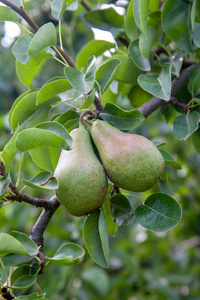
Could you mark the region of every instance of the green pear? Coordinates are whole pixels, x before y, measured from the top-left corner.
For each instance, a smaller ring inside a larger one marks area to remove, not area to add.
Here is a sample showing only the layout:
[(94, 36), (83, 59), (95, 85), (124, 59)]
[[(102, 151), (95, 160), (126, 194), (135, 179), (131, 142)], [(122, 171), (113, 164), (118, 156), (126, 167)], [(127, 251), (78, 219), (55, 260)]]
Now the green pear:
[(56, 194), (60, 202), (67, 210), (71, 214), (75, 216), (82, 216), (102, 206), (108, 190), (108, 186), (106, 174), (102, 165), (94, 153), (89, 133), (83, 125), (81, 127), (73, 130), (70, 134), (73, 140), (72, 149), (68, 151), (62, 150), (54, 175), (59, 184)]
[(123, 133), (105, 121), (95, 120), (91, 128), (91, 134), (94, 142), (97, 148), (108, 177), (116, 186), (130, 191), (139, 192), (145, 191), (152, 187), (163, 173), (165, 165), (164, 160), (158, 149), (151, 141), (144, 137), (136, 134)]

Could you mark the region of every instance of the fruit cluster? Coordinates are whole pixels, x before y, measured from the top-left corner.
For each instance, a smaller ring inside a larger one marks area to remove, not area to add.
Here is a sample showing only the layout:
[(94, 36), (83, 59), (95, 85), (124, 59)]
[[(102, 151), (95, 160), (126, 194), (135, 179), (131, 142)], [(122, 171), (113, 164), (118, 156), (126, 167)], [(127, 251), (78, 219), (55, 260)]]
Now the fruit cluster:
[[(96, 120), (91, 127), (90, 132), (83, 126), (73, 130), (70, 134), (73, 140), (72, 148), (70, 151), (62, 150), (54, 175), (57, 179), (59, 184), (56, 194), (62, 205), (67, 209), (69, 213), (75, 216), (81, 216), (91, 212), (103, 205), (108, 189), (108, 182), (107, 177), (111, 180), (113, 184), (126, 190), (137, 192), (142, 192), (151, 188), (159, 178), (163, 172), (165, 167), (164, 160), (158, 149), (151, 141), (144, 137), (136, 134), (123, 133), (105, 121)], [(90, 137), (90, 133), (94, 143), (99, 153), (101, 161), (98, 159), (93, 149), (92, 142)]]

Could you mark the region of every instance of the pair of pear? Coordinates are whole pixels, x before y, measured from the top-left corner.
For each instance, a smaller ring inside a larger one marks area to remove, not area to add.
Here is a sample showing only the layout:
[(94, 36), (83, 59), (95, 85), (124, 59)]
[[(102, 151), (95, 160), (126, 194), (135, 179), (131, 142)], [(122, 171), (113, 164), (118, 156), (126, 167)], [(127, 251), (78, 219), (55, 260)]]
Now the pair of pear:
[(96, 120), (91, 127), (91, 135), (99, 153), (102, 163), (98, 159), (93, 150), (89, 132), (82, 125), (79, 129), (74, 129), (70, 134), (73, 140), (72, 150), (68, 151), (62, 150), (54, 176), (58, 179), (59, 186), (56, 192), (58, 199), (62, 203), (69, 213), (75, 216), (81, 216), (91, 212), (96, 209), (102, 206), (107, 193), (108, 187), (107, 176), (116, 186), (130, 191), (139, 192), (145, 191), (152, 187), (164, 171), (164, 160), (158, 149), (151, 141), (140, 135), (124, 133), (115, 128), (105, 121)]

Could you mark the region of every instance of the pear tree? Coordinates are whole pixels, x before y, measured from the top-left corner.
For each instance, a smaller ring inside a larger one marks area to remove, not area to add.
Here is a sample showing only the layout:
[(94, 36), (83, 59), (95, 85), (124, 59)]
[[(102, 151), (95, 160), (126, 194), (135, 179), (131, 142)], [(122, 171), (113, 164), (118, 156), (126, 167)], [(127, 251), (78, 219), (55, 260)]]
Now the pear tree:
[[(0, 207), (5, 210), (12, 205), (28, 206), (42, 210), (28, 233), (26, 229), (22, 232), (13, 228), (0, 234), (0, 294), (3, 299), (48, 299), (44, 291), (40, 289), (38, 282), (39, 275), (46, 272), (48, 265), (55, 264), (58, 270), (63, 267), (82, 266), (90, 261), (104, 269), (110, 269), (112, 254), (112, 245), (108, 242), (114, 238), (121, 227), (141, 226), (145, 230), (155, 233), (165, 233), (180, 225), (182, 217), (181, 197), (171, 189), (168, 171), (174, 174), (182, 169), (178, 153), (176, 159), (167, 150), (167, 143), (186, 143), (190, 137), (197, 154), (200, 150), (200, 85), (199, 49), (200, 45), (200, 5), (198, 1), (174, 0), (86, 1), (65, 0), (41, 1), (17, 1), (1, 0), (0, 5), (0, 23), (10, 22), (19, 26), (21, 33), (13, 42), (10, 53), (15, 63), (17, 94), (13, 99), (7, 117), (7, 126), (9, 130), (9, 139), (4, 143), (0, 156)], [(64, 212), (74, 223), (79, 222), (81, 234), (80, 243), (65, 238), (52, 255), (45, 254), (45, 234), (58, 211)], [(161, 125), (152, 137), (150, 124), (157, 124), (158, 118)], [(169, 123), (170, 139), (161, 129)], [(25, 161), (30, 167), (28, 178), (24, 177)], [(109, 39), (103, 38), (106, 33), (111, 35)]]

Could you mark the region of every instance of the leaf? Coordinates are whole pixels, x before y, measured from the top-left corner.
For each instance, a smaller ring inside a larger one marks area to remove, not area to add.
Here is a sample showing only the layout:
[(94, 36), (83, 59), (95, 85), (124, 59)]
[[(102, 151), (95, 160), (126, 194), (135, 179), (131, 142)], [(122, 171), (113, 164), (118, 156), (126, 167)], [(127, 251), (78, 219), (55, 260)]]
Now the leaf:
[(14, 45), (13, 44), (12, 52), (16, 59), (22, 64), (26, 64), (28, 61), (28, 49), (31, 42), (33, 38), (34, 34), (25, 33), (17, 39)]
[(8, 121), (9, 119), (9, 123), (12, 129), (15, 130), (17, 127), (19, 125), (36, 111), (39, 107), (36, 106), (36, 98), (38, 91), (36, 90), (33, 90), (29, 91), (20, 95), (15, 101), (10, 111)]
[(173, 198), (168, 195), (159, 193), (152, 195), (148, 197), (143, 205), (139, 206), (135, 211), (135, 217), (140, 224), (144, 227), (152, 231), (161, 232), (168, 231), (177, 225), (181, 219), (182, 215), (181, 207), (178, 202), (176, 202)]
[(66, 150), (69, 150), (72, 143), (72, 140), (65, 128), (60, 124), (56, 122), (46, 122), (38, 124), (35, 128), (26, 129), (19, 133), (16, 140), (16, 145), (19, 150), (23, 152), (33, 149), (38, 148), (50, 146), (53, 147), (62, 148)]
[(99, 231), (102, 247), (103, 252), (107, 265), (109, 265), (109, 259), (110, 253), (109, 248), (108, 231), (107, 224), (103, 209), (100, 210), (99, 225)]
[(83, 46), (77, 55), (76, 60), (76, 66), (79, 71), (82, 68), (86, 68), (87, 66), (88, 59), (93, 55), (96, 57), (100, 56), (101, 55), (107, 50), (112, 49), (110, 48), (115, 48), (116, 46), (115, 44), (104, 40), (91, 40)]
[[(53, 174), (53, 173), (48, 171), (44, 171), (38, 174), (30, 180), (29, 181), (24, 179), (23, 182), (28, 186), (39, 189), (44, 190), (54, 190), (58, 188), (58, 183), (56, 179), (57, 178), (52, 178)], [(50, 179), (52, 180), (49, 180)]]
[(67, 266), (74, 266), (80, 264), (83, 260), (85, 253), (84, 249), (78, 245), (73, 243), (66, 243), (68, 244), (64, 244), (56, 253), (52, 258), (48, 257), (47, 259), (51, 262), (58, 265)]
[(11, 169), (12, 163), (17, 152), (17, 149), (15, 144), (17, 136), (20, 130), (19, 131), (19, 127), (14, 133), (10, 140), (9, 141), (5, 146), (2, 153), (1, 152), (1, 156), (3, 160), (5, 167), (5, 171), (9, 173)]
[(20, 290), (29, 288), (36, 282), (37, 278), (35, 276), (31, 275), (25, 275), (19, 278), (14, 282), (12, 286), (7, 286), (10, 288), (14, 290), (17, 289), (15, 290)]
[(163, 157), (165, 161), (165, 164), (173, 167), (177, 169), (182, 169), (182, 168), (181, 164), (177, 163), (174, 159), (167, 151), (163, 150), (159, 150)]
[(171, 0), (167, 0), (164, 5), (162, 12), (162, 25), (164, 30), (169, 38), (177, 44), (177, 46), (187, 52), (191, 52), (192, 50), (192, 46), (191, 39), (192, 35), (191, 18), (190, 19), (191, 11), (191, 5), (192, 5), (190, 1), (178, 0), (177, 1)]
[(118, 14), (116, 10), (114, 8), (110, 7), (108, 8), (102, 9), (89, 11), (84, 14), (84, 17), (93, 27), (105, 30), (109, 30), (113, 27), (119, 28), (123, 27), (124, 19), (122, 15)]
[(60, 20), (61, 19), (63, 14), (68, 6), (76, 0), (53, 0), (52, 4), (51, 5), (51, 12), (52, 16), (58, 20)]
[(103, 210), (104, 208), (104, 213), (106, 220), (108, 230), (108, 234), (111, 234), (114, 238), (115, 236), (115, 235), (118, 229), (118, 227), (116, 223), (116, 222), (113, 221), (113, 218), (111, 214), (110, 207), (110, 202), (108, 198), (107, 200), (106, 198), (104, 207)]
[(47, 52), (43, 50), (44, 51), (39, 52), (36, 56), (27, 63), (25, 64), (22, 63), (17, 60), (16, 61), (16, 69), (17, 75), (20, 80), (25, 86), (30, 87), (32, 83), (34, 77), (36, 73), (40, 70), (43, 65), (47, 60), (48, 59), (53, 57), (54, 56), (50, 53), (47, 53)]
[(133, 213), (132, 215), (131, 212), (132, 208), (129, 201), (124, 195), (120, 194), (115, 194), (111, 199), (111, 211), (113, 218), (118, 226), (123, 226), (121, 225), (127, 226), (133, 223), (134, 217)]
[(113, 59), (106, 62), (99, 67), (96, 73), (96, 81), (99, 83), (101, 90), (102, 93), (108, 88), (111, 83), (115, 78), (116, 74), (120, 64), (120, 60), (116, 59)]
[(32, 159), (34, 162), (39, 168), (53, 172), (55, 169), (57, 165), (58, 160), (60, 155), (60, 149), (53, 147), (41, 147), (43, 148), (38, 148), (29, 150), (29, 154), (30, 154)]
[(95, 62), (94, 58), (90, 58), (88, 62), (88, 66), (85, 74), (81, 72), (76, 69), (71, 67), (67, 67), (64, 69), (66, 77), (74, 89), (80, 93), (80, 95), (89, 93), (93, 87), (95, 78)]
[(50, 300), (46, 298), (44, 294), (42, 294), (38, 295), (38, 293), (34, 293), (27, 296), (22, 295), (24, 296), (19, 296), (15, 299), (18, 300), (33, 300), (37, 299), (44, 300)]
[(11, 231), (9, 234), (19, 241), (27, 251), (29, 254), (29, 256), (34, 256), (38, 253), (39, 249), (39, 248), (35, 243), (33, 240), (23, 233), (15, 231)]
[(166, 54), (166, 58), (162, 58), (160, 61), (160, 63), (162, 66), (166, 63), (170, 63), (172, 66), (171, 70), (172, 74), (174, 74), (178, 77), (179, 77), (181, 68), (183, 63), (183, 54), (182, 50), (179, 49), (175, 52), (174, 52), (172, 57), (168, 57)]
[(139, 46), (139, 39), (135, 39), (137, 40), (132, 41), (128, 49), (131, 57), (136, 66), (142, 70), (147, 71), (149, 71), (151, 69), (150, 64), (148, 60), (149, 59), (144, 58), (141, 53)]
[(7, 254), (12, 253), (24, 255), (26, 255), (28, 256), (29, 254), (25, 248), (17, 239), (10, 235), (6, 233), (0, 233), (0, 256), (3, 256)]
[(10, 7), (0, 6), (0, 22), (8, 21), (15, 22), (17, 23), (18, 21), (18, 17), (17, 15)]
[(134, 0), (132, 0), (129, 2), (129, 6), (128, 6), (125, 18), (125, 31), (127, 35), (130, 40), (135, 40), (138, 36), (138, 31), (133, 14), (133, 6)]
[(41, 51), (46, 48), (50, 46), (56, 46), (57, 41), (55, 25), (54, 27), (53, 23), (49, 22), (40, 27), (38, 31), (35, 34), (28, 48), (27, 54), (28, 60), (28, 61), (38, 54)]
[(35, 256), (28, 256), (16, 254), (9, 254), (5, 256), (4, 256), (2, 260), (5, 267), (17, 266), (22, 265), (25, 263), (27, 263), (33, 260)]
[(135, 20), (136, 24), (141, 31), (147, 36), (147, 19), (149, 3), (149, 0), (134, 0), (133, 7), (133, 13)]
[(158, 179), (158, 184), (161, 191), (161, 192), (169, 195), (172, 196), (173, 194), (171, 187), (168, 180), (168, 174), (166, 166), (162, 175), (160, 179)]
[(128, 111), (123, 110), (117, 106), (111, 103), (107, 103), (105, 106), (101, 115), (104, 121), (110, 122), (116, 127), (119, 129), (128, 130), (132, 129), (136, 127), (144, 120), (144, 116), (138, 111), (140, 110), (135, 109)]
[(63, 76), (55, 76), (57, 77), (53, 77), (50, 82), (45, 83), (41, 89), (39, 91), (37, 95), (37, 104), (40, 104), (46, 101), (54, 96), (66, 91), (70, 89), (71, 87), (71, 86), (67, 79)]
[(2, 198), (6, 195), (7, 191), (8, 188), (11, 180), (9, 175), (6, 176), (6, 177), (1, 180), (0, 181), (0, 200), (2, 200)]
[(100, 211), (99, 211), (92, 213), (86, 220), (84, 225), (83, 234), (85, 245), (90, 255), (95, 262), (99, 265), (104, 268), (108, 268), (108, 266), (102, 247), (102, 241), (100, 235), (99, 229), (99, 225)]
[[(55, 121), (56, 121), (64, 126), (68, 131), (69, 132), (75, 128), (78, 125), (80, 116), (77, 112), (72, 109), (70, 109), (68, 110), (55, 119)], [(87, 108), (89, 105), (85, 107)], [(84, 108), (83, 106), (82, 108)]]
[(200, 65), (197, 65), (191, 72), (189, 76), (189, 80), (188, 87), (189, 92), (193, 95), (197, 94), (200, 90)]
[(200, 23), (196, 22), (195, 21), (194, 25), (193, 40), (195, 44), (199, 49), (200, 46)]
[(148, 92), (158, 98), (165, 100), (170, 100), (171, 92), (171, 64), (165, 63), (158, 77), (156, 77), (153, 75), (149, 75), (143, 74), (138, 77), (138, 82), (141, 87)]
[(198, 153), (199, 152), (200, 154), (200, 129), (198, 129), (193, 135), (193, 142), (194, 146)]
[(196, 110), (185, 115), (180, 115), (174, 118), (173, 129), (175, 137), (180, 140), (185, 140), (194, 132), (198, 129), (198, 124), (200, 121), (200, 115)]
[(133, 62), (131, 58), (126, 55), (122, 54), (115, 54), (117, 55), (113, 55), (112, 59), (115, 58), (115, 59), (119, 59), (121, 63), (119, 66), (115, 79), (123, 83), (125, 83), (133, 85), (137, 83), (137, 79), (138, 77), (142, 72)]

